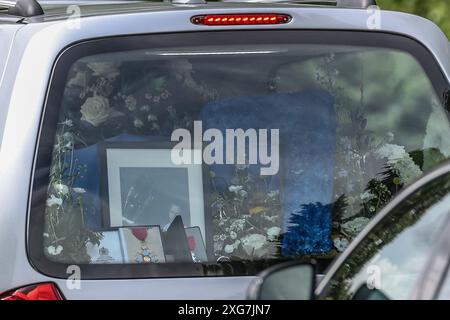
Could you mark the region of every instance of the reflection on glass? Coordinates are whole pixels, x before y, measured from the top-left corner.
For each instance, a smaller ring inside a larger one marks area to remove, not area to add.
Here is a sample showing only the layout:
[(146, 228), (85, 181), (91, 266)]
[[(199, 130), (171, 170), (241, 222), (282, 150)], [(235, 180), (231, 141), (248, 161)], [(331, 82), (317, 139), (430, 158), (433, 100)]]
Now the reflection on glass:
[(334, 276), (322, 297), (328, 299), (353, 299), (358, 290), (365, 286), (369, 289), (375, 289), (390, 299), (408, 299), (439, 235), (441, 228), (449, 217), (448, 212), (450, 205), (450, 176), (446, 175), (431, 183), (405, 200), (379, 223), (358, 246), (347, 259)]

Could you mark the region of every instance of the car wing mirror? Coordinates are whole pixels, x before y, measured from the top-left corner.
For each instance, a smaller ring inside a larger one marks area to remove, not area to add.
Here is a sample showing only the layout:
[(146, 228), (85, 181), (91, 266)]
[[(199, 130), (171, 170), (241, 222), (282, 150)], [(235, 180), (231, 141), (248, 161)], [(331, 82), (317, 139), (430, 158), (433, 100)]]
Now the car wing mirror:
[(274, 266), (260, 273), (254, 281), (250, 285), (247, 292), (248, 299), (253, 300), (310, 300), (314, 299), (314, 293), (316, 278), (315, 265), (311, 263), (309, 264), (294, 262), (289, 262)]
[(390, 298), (384, 294), (381, 290), (375, 288), (371, 289), (368, 288), (366, 284), (363, 284), (356, 292), (353, 297), (352, 300), (390, 300)]

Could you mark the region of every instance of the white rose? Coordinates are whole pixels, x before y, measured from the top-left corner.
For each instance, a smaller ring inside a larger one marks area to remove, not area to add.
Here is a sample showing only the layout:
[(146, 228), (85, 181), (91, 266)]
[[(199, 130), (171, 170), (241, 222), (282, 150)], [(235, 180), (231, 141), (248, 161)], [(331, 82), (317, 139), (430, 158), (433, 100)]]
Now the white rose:
[(55, 205), (60, 206), (62, 205), (63, 201), (62, 199), (58, 198), (53, 195), (51, 195), (49, 199), (48, 198), (46, 203), (48, 207), (51, 207)]
[(267, 234), (269, 239), (272, 240), (276, 239), (280, 234), (281, 232), (281, 228), (276, 226), (275, 226), (273, 227), (272, 227), (267, 230)]
[(65, 195), (67, 195), (69, 192), (69, 190), (68, 186), (67, 186), (63, 184), (59, 183), (54, 185), (54, 189), (56, 190), (58, 194)]
[(243, 248), (248, 255), (261, 256), (266, 252), (263, 248), (266, 243), (267, 239), (266, 236), (259, 234), (252, 234), (242, 239)]
[(234, 251), (234, 249), (233, 245), (226, 245), (224, 249), (225, 253), (230, 254)]
[(76, 193), (81, 194), (86, 193), (86, 190), (83, 188), (73, 188), (73, 191)]
[(108, 99), (104, 97), (100, 96), (89, 97), (81, 107), (81, 112), (82, 116), (81, 119), (91, 124), (96, 127), (106, 121), (110, 116), (112, 111), (110, 107)]
[(231, 232), (230, 233), (230, 238), (234, 240), (237, 238), (237, 233), (233, 231)]

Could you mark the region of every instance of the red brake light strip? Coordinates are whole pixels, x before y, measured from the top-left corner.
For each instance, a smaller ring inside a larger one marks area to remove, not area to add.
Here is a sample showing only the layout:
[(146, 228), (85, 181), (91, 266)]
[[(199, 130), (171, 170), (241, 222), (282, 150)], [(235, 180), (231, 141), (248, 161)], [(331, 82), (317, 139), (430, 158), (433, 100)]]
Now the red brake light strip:
[(214, 26), (229, 25), (264, 25), (279, 24), (283, 24), (287, 23), (291, 21), (291, 16), (284, 14), (280, 14), (268, 13), (266, 14), (218, 14), (200, 15), (192, 17), (191, 20), (192, 23), (198, 25)]

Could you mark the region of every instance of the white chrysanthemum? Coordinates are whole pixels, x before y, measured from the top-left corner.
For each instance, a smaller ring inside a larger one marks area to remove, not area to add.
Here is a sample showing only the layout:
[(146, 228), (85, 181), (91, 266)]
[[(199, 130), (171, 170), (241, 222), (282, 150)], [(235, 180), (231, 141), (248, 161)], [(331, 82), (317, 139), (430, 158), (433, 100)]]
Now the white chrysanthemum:
[(383, 158), (387, 158), (390, 165), (396, 170), (400, 177), (400, 179), (403, 184), (407, 184), (422, 174), (422, 172), (419, 166), (415, 164), (413, 160), (410, 156), (405, 150), (405, 147), (392, 144), (386, 144), (381, 147), (375, 152), (378, 157)]
[(361, 230), (368, 224), (369, 220), (368, 218), (362, 217), (358, 217), (354, 219), (341, 225), (341, 228), (348, 234), (352, 236), (355, 236), (360, 233)]
[(401, 146), (393, 144), (385, 144), (379, 148), (375, 151), (375, 154), (380, 158), (387, 158), (389, 162), (394, 162), (403, 158), (407, 154), (404, 146)]
[(393, 166), (398, 172), (400, 179), (403, 184), (407, 184), (411, 182), (422, 174), (420, 167), (415, 164), (412, 158), (408, 155), (402, 159), (393, 164)]

